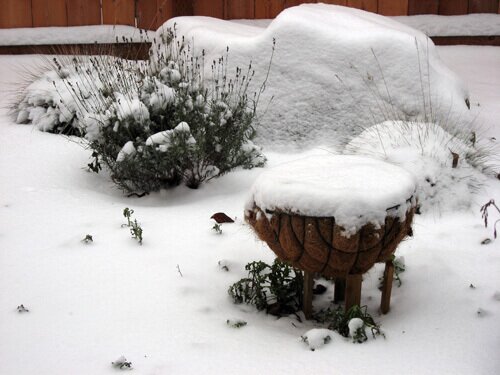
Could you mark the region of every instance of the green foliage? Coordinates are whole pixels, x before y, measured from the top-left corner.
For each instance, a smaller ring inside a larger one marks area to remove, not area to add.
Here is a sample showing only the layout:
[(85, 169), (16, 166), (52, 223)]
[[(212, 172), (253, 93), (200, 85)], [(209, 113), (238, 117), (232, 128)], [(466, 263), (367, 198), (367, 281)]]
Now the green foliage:
[[(201, 183), (222, 175), (237, 167), (250, 168), (263, 166), (265, 162), (259, 148), (252, 143), (255, 133), (254, 125), (259, 94), (248, 92), (254, 73), (251, 63), (245, 71), (238, 67), (232, 76), (227, 67), (228, 53), (212, 63), (212, 78), (206, 79), (204, 71), (204, 55), (195, 55), (188, 44), (178, 39), (174, 28), (165, 34), (171, 36), (164, 40), (166, 45), (162, 53), (155, 56), (153, 64), (147, 69), (138, 66), (125, 74), (114, 74), (116, 81), (128, 80), (133, 82), (128, 83), (112, 81), (97, 93), (101, 102), (108, 103), (106, 111), (101, 111), (102, 116), (93, 116), (89, 123), (100, 121), (98, 136), (91, 137), (90, 147), (98, 158), (88, 165), (91, 170), (98, 171), (101, 163), (107, 166), (112, 180), (127, 193), (138, 193), (154, 191), (178, 185), (182, 183), (191, 188), (198, 188)], [(122, 148), (131, 141), (133, 145), (133, 152), (123, 155)], [(96, 71), (107, 70), (97, 66)], [(153, 142), (151, 136), (156, 137)]]
[(29, 312), (29, 309), (25, 308), (23, 304), (22, 304), (18, 306), (17, 307), (17, 311), (20, 313), (24, 313)]
[[(480, 212), (481, 212), (485, 227), (488, 227), (488, 219), (489, 215), (488, 210), (491, 206), (491, 208), (495, 208), (498, 213), (500, 214), (500, 208), (498, 207), (493, 199), (490, 200), (490, 201), (485, 204), (480, 208)], [(498, 222), (500, 222), (500, 218), (494, 222), (493, 227), (493, 233), (495, 240), (497, 237), (497, 231), (496, 227)], [(490, 242), (487, 242), (483, 244), (486, 244)]]
[(247, 322), (242, 320), (230, 320), (229, 318), (226, 322), (227, 325), (233, 328), (239, 328), (243, 327), (247, 325)]
[(93, 238), (92, 235), (88, 234), (81, 240), (86, 244), (90, 244), (89, 243), (93, 242)]
[(216, 222), (212, 228), (212, 230), (216, 232), (216, 233), (220, 235), (221, 234), (223, 233), (221, 224), (217, 223)]
[(397, 282), (399, 288), (402, 284), (402, 281), (400, 277), (400, 274), (406, 270), (404, 262), (400, 259), (396, 258), (394, 254), (393, 254), (391, 259), (394, 266), (394, 278)]
[(115, 361), (111, 363), (114, 368), (121, 370), (132, 370), (133, 368), (132, 366), (132, 362), (128, 361), (127, 360), (124, 356), (122, 356)]
[(95, 151), (93, 151), (91, 157), (94, 159), (88, 164), (87, 165), (90, 171), (91, 171), (95, 173), (99, 173), (99, 172), (102, 168), (102, 167), (99, 161), (99, 154)]
[(142, 244), (143, 236), (142, 238), (143, 230), (139, 223), (138, 225), (136, 218), (131, 224), (130, 229), (130, 230), (132, 237), (138, 241), (141, 246)]
[(379, 326), (367, 311), (367, 306), (363, 306), (353, 305), (346, 313), (343, 307), (339, 307), (335, 309), (329, 309), (323, 310), (316, 314), (315, 317), (318, 321), (328, 324), (328, 329), (334, 330), (344, 337), (349, 337), (350, 335), (349, 322), (353, 319), (358, 318), (363, 321), (363, 326), (357, 329), (352, 337), (354, 342), (361, 343), (368, 339), (365, 329), (369, 328), (374, 339), (377, 335), (381, 335), (385, 337), (381, 331)]
[(228, 292), (235, 303), (245, 303), (253, 305), (259, 310), (265, 310), (269, 313), (275, 315), (285, 315), (296, 312), (300, 309), (302, 302), (303, 280), (301, 271), (300, 271), (277, 259), (271, 266), (261, 261), (255, 261), (247, 264), (245, 268), (248, 272), (248, 276), (235, 283), (229, 288)]
[[(397, 259), (394, 253), (391, 257), (391, 262), (393, 263), (394, 269), (394, 281), (397, 282), (397, 286), (401, 288), (402, 284), (401, 273), (405, 272), (406, 268), (403, 257)], [(379, 277), (379, 287), (378, 285), (379, 290), (382, 290), (383, 284), (383, 275)]]
[(142, 233), (143, 235), (143, 230), (139, 223), (138, 223), (136, 219), (132, 220), (131, 219), (134, 212), (134, 210), (127, 207), (123, 211), (123, 215), (127, 220), (127, 224), (123, 224), (122, 226), (126, 226), (129, 227), (132, 238), (136, 239), (139, 243), (141, 246), (143, 240)]

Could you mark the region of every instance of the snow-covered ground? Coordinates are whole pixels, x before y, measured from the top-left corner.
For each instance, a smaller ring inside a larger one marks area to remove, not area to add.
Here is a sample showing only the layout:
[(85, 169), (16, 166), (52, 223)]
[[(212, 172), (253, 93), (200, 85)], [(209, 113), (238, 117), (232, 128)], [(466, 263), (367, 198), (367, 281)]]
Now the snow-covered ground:
[[(401, 244), (397, 254), (404, 256), (407, 270), (402, 275), (403, 286), (393, 288), (391, 313), (380, 317), (377, 312), (380, 295), (377, 286), (381, 268), (377, 266), (364, 277), (362, 300), (384, 331), (387, 339), (377, 338), (359, 346), (335, 334), (330, 343), (312, 353), (299, 337), (317, 325), (288, 318), (277, 319), (244, 305), (233, 305), (226, 291), (230, 285), (245, 275), (244, 265), (251, 260), (273, 261), (273, 254), (241, 220), (251, 185), (262, 170), (236, 171), (194, 190), (182, 187), (141, 198), (125, 198), (104, 174), (96, 175), (85, 171), (91, 153), (73, 140), (34, 130), (31, 126), (16, 125), (1, 108), (0, 133), (0, 374), (111, 374), (117, 371), (110, 364), (124, 354), (138, 374), (359, 374), (496, 374), (500, 372), (500, 239), (481, 246), (483, 239), (492, 237), (492, 228), (483, 226), (478, 207), (492, 197), (500, 201), (499, 180), (492, 180), (478, 193), (472, 211), (416, 216), (413, 238)], [(469, 84), (473, 104), (489, 135), (500, 139), (500, 47), (437, 47), (445, 63)], [(37, 59), (32, 56), (1, 56), (0, 61), (0, 88), (5, 92), (17, 87), (10, 84), (23, 80), (18, 68)], [(121, 211), (129, 206), (145, 231), (142, 247), (131, 238)], [(213, 232), (210, 216), (220, 210), (237, 219), (235, 224), (223, 224), (221, 236)], [(265, 152), (271, 166), (303, 156)], [(227, 326), (227, 319), (242, 319), (249, 324), (238, 329)], [(326, 295), (315, 301), (316, 308), (332, 297), (330, 287)], [(85, 245), (81, 240), (89, 233), (95, 242)], [(20, 313), (15, 308), (22, 303), (30, 312)], [(229, 268), (228, 273), (218, 266), (219, 260)], [(490, 223), (500, 217), (491, 211)], [(2, 95), (2, 105), (7, 105), (7, 95)], [(306, 154), (325, 152), (313, 149)]]

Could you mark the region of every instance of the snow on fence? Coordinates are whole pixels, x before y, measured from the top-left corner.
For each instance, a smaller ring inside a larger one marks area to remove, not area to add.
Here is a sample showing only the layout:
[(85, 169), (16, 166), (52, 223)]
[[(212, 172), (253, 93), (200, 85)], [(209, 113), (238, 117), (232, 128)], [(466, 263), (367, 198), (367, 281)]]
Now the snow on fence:
[(456, 15), (472, 13), (500, 13), (499, 0), (1, 0), (0, 5), (0, 28), (98, 25), (104, 24), (129, 25), (154, 30), (170, 18), (178, 16), (199, 15), (227, 19), (258, 19), (273, 18), (285, 8), (305, 3), (314, 3), (319, 2), (354, 7), (389, 16), (425, 14)]

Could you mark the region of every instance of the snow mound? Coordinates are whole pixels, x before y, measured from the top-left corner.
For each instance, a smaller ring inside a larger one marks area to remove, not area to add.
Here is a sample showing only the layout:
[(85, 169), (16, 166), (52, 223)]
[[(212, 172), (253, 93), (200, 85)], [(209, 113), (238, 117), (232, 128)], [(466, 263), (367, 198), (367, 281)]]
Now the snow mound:
[(311, 351), (314, 351), (329, 343), (333, 337), (336, 333), (332, 330), (320, 328), (315, 328), (308, 331), (301, 337), (302, 341), (307, 344)]
[(167, 21), (157, 32), (156, 42), (152, 47), (151, 59), (153, 67), (167, 46), (162, 42), (168, 38), (169, 29), (175, 26), (178, 35), (185, 37), (185, 41), (191, 42), (196, 54), (205, 51), (205, 73), (209, 76), (210, 66), (229, 50), (228, 75), (239, 65), (245, 72), (250, 60), (255, 74), (251, 87), (257, 91), (267, 75), (273, 42), (276, 39), (276, 48), (265, 90), (260, 99), (260, 106), (265, 115), (261, 117), (256, 142), (279, 149), (302, 148), (320, 143), (334, 146), (357, 135), (365, 128), (388, 119), (414, 118), (423, 117), (428, 106), (422, 104), (422, 97), (432, 101), (436, 116), (461, 116), (467, 110), (465, 100), (468, 95), (461, 81), (440, 60), (433, 43), (422, 33), (385, 17), (356, 9), (322, 4), (305, 4), (300, 6), (286, 9), (266, 28), (259, 27), (205, 17), (180, 17)]
[[(418, 185), (417, 192), (418, 201), (423, 211), (448, 211), (469, 208), (472, 202), (473, 193), (481, 186), (485, 178), (473, 165), (475, 155), (479, 153), (471, 141), (466, 141), (449, 133), (437, 124), (431, 123), (417, 123), (397, 121), (388, 121), (367, 129), (346, 146), (344, 153), (349, 154), (360, 154), (380, 159), (402, 167), (414, 175)], [(453, 168), (453, 153), (459, 156), (457, 166)]]
[[(251, 190), (251, 196), (246, 205), (246, 210), (251, 210), (256, 204), (263, 212), (279, 210), (306, 216), (321, 217), (335, 217), (336, 223), (343, 227), (347, 235), (355, 233), (365, 224), (371, 223), (380, 228), (388, 214), (404, 219), (407, 211), (414, 201), (409, 199), (415, 192), (415, 181), (412, 175), (400, 167), (374, 159), (358, 156), (338, 155), (326, 156), (322, 155), (303, 158), (271, 168), (258, 177)], [(392, 207), (396, 208), (387, 212), (386, 210)]]

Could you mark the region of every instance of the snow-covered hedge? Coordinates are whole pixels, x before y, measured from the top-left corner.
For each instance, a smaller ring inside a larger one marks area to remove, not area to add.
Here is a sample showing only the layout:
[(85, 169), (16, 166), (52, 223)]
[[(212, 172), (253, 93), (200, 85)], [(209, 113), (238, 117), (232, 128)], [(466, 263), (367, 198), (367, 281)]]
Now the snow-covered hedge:
[(153, 45), (151, 59), (154, 67), (158, 54), (165, 48), (161, 38), (166, 28), (176, 24), (179, 33), (198, 50), (206, 50), (206, 68), (229, 46), (231, 53), (229, 66), (244, 66), (251, 59), (256, 69), (255, 82), (261, 82), (266, 74), (270, 43), (276, 38), (277, 45), (267, 89), (261, 98), (263, 103), (274, 97), (262, 122), (255, 141), (268, 148), (280, 149), (301, 148), (319, 144), (333, 146), (346, 142), (370, 126), (386, 120), (411, 120), (428, 118), (464, 121), (468, 111), (466, 101), (468, 94), (462, 82), (442, 63), (432, 41), (422, 33), (383, 16), (355, 9), (324, 4), (305, 4), (285, 10), (265, 28), (205, 17), (181, 17), (170, 20), (157, 31), (156, 41)]

